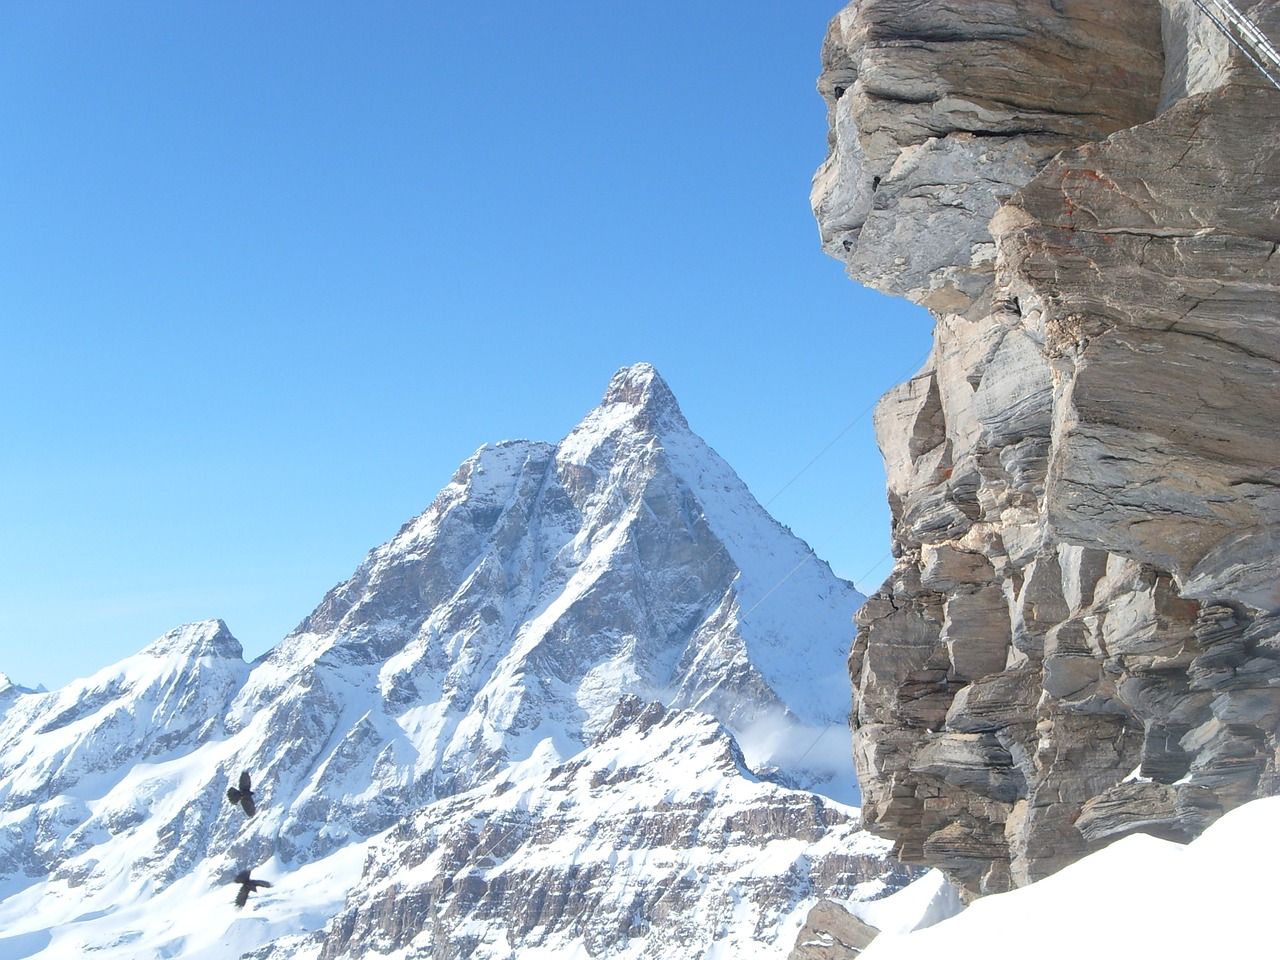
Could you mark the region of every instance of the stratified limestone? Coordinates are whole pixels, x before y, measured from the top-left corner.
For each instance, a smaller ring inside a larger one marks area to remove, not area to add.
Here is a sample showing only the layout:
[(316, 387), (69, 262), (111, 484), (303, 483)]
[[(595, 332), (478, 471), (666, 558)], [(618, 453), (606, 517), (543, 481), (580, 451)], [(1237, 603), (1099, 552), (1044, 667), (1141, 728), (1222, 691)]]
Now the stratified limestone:
[[(1276, 790), (1280, 686), (1280, 439), (1280, 95), (1189, 3), (1020, 0), (861, 0), (832, 20), (819, 87), (829, 103), (831, 154), (815, 177), (813, 201), (825, 247), (857, 280), (928, 306), (937, 319), (934, 349), (923, 371), (882, 399), (876, 418), (893, 518), (896, 569), (862, 611), (850, 666), (856, 690), (855, 744), (867, 825), (896, 841), (902, 859), (940, 867), (972, 895), (1041, 878), (1102, 843), (1136, 830), (1189, 839), (1232, 806)], [(1266, 33), (1280, 37), (1280, 3), (1239, 4)]]
[(853, 278), (876, 288), (912, 298), (939, 311), (963, 310), (988, 289), (995, 248), (986, 226), (999, 204), (1059, 150), (1133, 125), (1152, 116), (1162, 72), (1158, 18), (1153, 20), (1154, 0), (1116, 5), (1105, 1), (1050, 4), (1044, 0), (865, 0), (850, 5), (834, 19), (823, 49), (824, 71), (819, 85), (829, 104), (831, 155), (815, 177), (814, 204), (827, 252), (846, 261)]

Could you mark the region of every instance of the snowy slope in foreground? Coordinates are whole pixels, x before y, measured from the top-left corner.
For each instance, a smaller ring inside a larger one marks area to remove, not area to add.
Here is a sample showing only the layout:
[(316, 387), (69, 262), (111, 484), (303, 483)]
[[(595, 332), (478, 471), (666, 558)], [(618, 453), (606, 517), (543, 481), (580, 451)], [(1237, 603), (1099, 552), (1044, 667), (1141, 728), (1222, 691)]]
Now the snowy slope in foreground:
[(1256, 800), (1227, 814), (1187, 846), (1140, 834), (1129, 836), (1043, 880), (1022, 889), (978, 900), (960, 915), (923, 930), (901, 936), (882, 934), (862, 955), (862, 960), (991, 960), (1035, 955), (1038, 960), (1096, 957), (1260, 957), (1280, 954), (1280, 937), (1275, 924), (1277, 874), (1280, 870), (1280, 796)]

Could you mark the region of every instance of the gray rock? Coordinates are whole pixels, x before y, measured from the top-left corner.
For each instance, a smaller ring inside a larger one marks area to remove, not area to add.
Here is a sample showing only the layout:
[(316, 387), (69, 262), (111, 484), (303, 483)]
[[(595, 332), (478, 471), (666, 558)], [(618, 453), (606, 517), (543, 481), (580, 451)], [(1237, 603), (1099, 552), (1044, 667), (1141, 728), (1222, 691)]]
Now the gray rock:
[(879, 931), (852, 914), (838, 903), (824, 899), (815, 904), (808, 914), (805, 924), (798, 935), (788, 960), (850, 960), (860, 955), (876, 936)]
[[(513, 772), (513, 779), (433, 805), (411, 816), (373, 849), (342, 911), (328, 929), (303, 945), (281, 944), (269, 957), (317, 956), (325, 960), (343, 960), (411, 948), (415, 957), (510, 957), (513, 947), (604, 955), (621, 950), (642, 958), (700, 955), (714, 945), (747, 955), (777, 947), (777, 917), (810, 898), (854, 898), (861, 884), (901, 886), (912, 874), (884, 857), (860, 830), (854, 810), (748, 777), (736, 745), (710, 717), (627, 699), (589, 751), (544, 773)], [(866, 942), (868, 927), (832, 906), (818, 913), (831, 945)], [(720, 918), (734, 911), (750, 919), (735, 933)], [(832, 951), (801, 956), (848, 956)], [(796, 857), (796, 841), (803, 841), (805, 853)]]
[[(1280, 445), (1273, 436), (1280, 417), (1280, 95), (1190, 4), (1147, 0), (1124, 4), (859, 0), (831, 21), (819, 87), (829, 105), (829, 157), (815, 176), (813, 200), (825, 251), (845, 262), (853, 279), (924, 304), (936, 317), (933, 353), (920, 373), (881, 400), (875, 426), (885, 460), (896, 569), (860, 612), (850, 668), (856, 691), (855, 743), (868, 825), (893, 839), (906, 860), (944, 867), (969, 896), (1040, 878), (1104, 841), (1139, 828), (1189, 838), (1234, 804), (1280, 789), (1280, 587)], [(1280, 35), (1280, 5), (1271, 0), (1240, 5), (1271, 36)]]
[(1033, 0), (978, 0), (920, 3), (909, 0), (863, 0), (849, 5), (834, 19), (823, 48), (824, 71), (818, 87), (828, 101), (831, 154), (815, 177), (812, 199), (826, 251), (847, 263), (854, 279), (885, 291), (908, 296), (940, 312), (963, 312), (986, 292), (995, 250), (986, 224), (1004, 199), (1062, 147), (1092, 140), (1150, 117), (1158, 97), (1162, 71), (1158, 18), (1151, 17), (1156, 0), (1117, 6), (1103, 2), (1077, 3), (1069, 13), (1050, 10)]

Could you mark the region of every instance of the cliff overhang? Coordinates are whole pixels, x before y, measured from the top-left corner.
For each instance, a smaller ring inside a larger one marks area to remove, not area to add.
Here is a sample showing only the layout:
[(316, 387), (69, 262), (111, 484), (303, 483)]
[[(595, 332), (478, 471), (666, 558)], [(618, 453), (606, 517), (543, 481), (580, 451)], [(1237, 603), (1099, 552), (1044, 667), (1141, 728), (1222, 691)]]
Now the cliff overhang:
[[(849, 665), (856, 693), (855, 746), (867, 825), (894, 839), (901, 859), (943, 868), (970, 896), (1042, 878), (1097, 846), (1137, 829), (1186, 840), (1240, 802), (1279, 791), (1277, 729), (1280, 717), (1280, 334), (1280, 94), (1188, 0), (929, 0), (859, 0), (836, 15), (824, 43), (820, 88), (829, 106), (829, 157), (815, 176), (813, 202), (824, 246), (859, 281), (924, 305), (936, 316), (933, 352), (921, 372), (880, 401), (876, 421), (892, 506), (895, 570), (862, 611)], [(1267, 35), (1280, 35), (1280, 3), (1237, 4)]]

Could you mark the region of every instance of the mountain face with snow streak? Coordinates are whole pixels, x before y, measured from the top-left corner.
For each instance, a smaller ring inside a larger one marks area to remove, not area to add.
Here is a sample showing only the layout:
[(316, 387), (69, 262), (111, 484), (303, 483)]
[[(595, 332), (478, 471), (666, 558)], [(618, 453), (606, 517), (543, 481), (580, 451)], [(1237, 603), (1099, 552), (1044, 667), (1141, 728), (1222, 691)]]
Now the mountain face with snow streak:
[[(377, 550), (266, 657), (246, 666), (239, 645), (219, 621), (180, 628), (120, 664), (54, 693), (7, 695), (0, 728), (0, 928), (18, 931), (0, 946), (24, 957), (77, 952), (119, 957), (236, 955), (299, 939), (331, 956), (360, 955), (359, 929), (376, 941), (368, 891), (396, 900), (385, 878), (411, 872), (417, 891), (395, 921), (399, 946), (427, 937), (431, 956), (502, 955), (519, 945), (604, 943), (623, 917), (611, 894), (589, 911), (527, 909), (516, 923), (510, 905), (534, 879), (543, 896), (580, 899), (581, 863), (606, 861), (635, 901), (632, 956), (683, 954), (654, 934), (680, 917), (737, 943), (778, 944), (817, 896), (866, 896), (901, 883), (905, 876), (858, 830), (847, 726), (849, 696), (844, 667), (852, 614), (863, 598), (762, 510), (730, 468), (690, 430), (666, 384), (643, 363), (618, 372), (599, 406), (558, 445), (520, 441), (482, 447), (426, 510)], [(752, 868), (750, 886), (775, 889), (745, 909), (725, 857), (735, 837), (769, 855)], [(236, 915), (227, 883), (245, 867), (276, 884)], [(242, 769), (252, 772), (260, 813), (248, 820), (222, 797)], [(663, 720), (630, 730), (620, 704), (654, 703)], [(643, 733), (645, 762), (628, 766), (612, 752)], [(707, 901), (679, 878), (703, 876), (722, 893)]]

